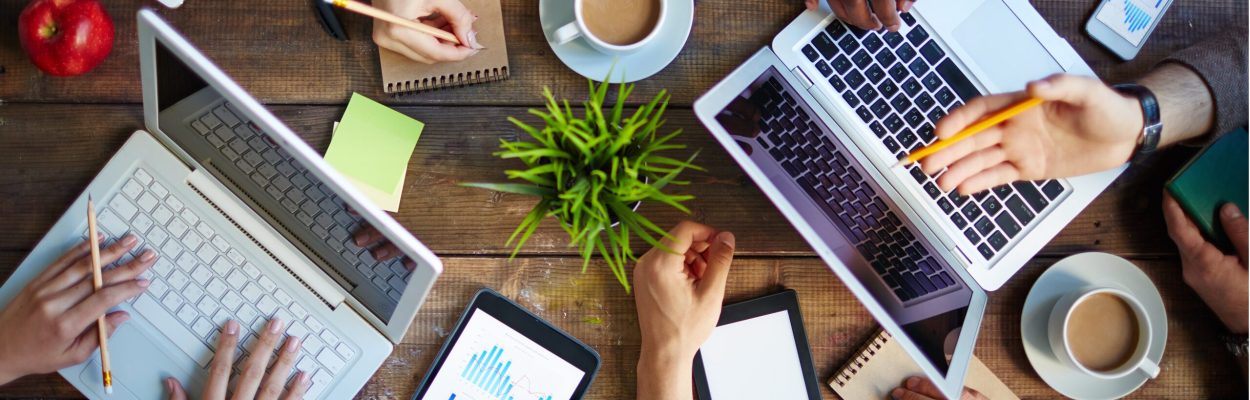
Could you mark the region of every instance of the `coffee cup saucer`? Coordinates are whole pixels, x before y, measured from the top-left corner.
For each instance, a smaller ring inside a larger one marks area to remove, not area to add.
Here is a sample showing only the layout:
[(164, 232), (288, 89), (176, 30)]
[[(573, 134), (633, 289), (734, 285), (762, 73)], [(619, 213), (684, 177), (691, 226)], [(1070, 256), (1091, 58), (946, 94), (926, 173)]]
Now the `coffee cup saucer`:
[(574, 11), (573, 0), (539, 0), (539, 16), (544, 35), (556, 56), (573, 71), (595, 81), (602, 81), (612, 71), (611, 83), (632, 82), (647, 78), (659, 72), (672, 62), (684, 47), (692, 28), (694, 15), (694, 0), (661, 0), (669, 2), (668, 15), (660, 29), (658, 36), (652, 43), (634, 53), (622, 56), (608, 55), (593, 49), (581, 37), (563, 45), (553, 44), (553, 32), (574, 19)]
[(1021, 313), (1021, 337), (1026, 355), (1037, 373), (1047, 384), (1065, 396), (1077, 399), (1112, 399), (1122, 397), (1136, 390), (1148, 380), (1141, 372), (1114, 379), (1103, 379), (1091, 376), (1061, 362), (1054, 354), (1048, 340), (1048, 319), (1057, 300), (1069, 292), (1093, 286), (1118, 288), (1138, 298), (1152, 322), (1153, 336), (1147, 358), (1159, 364), (1167, 341), (1167, 321), (1166, 312), (1160, 295), (1148, 276), (1132, 263), (1120, 257), (1104, 253), (1091, 252), (1074, 255), (1060, 260), (1043, 273), (1034, 284), (1027, 297)]

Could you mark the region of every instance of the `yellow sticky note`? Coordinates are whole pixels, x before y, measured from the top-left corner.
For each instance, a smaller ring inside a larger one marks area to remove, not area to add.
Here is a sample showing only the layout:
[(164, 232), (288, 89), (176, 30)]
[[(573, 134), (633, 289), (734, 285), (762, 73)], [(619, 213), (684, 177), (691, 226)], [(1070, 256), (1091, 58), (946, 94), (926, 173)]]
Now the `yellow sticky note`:
[(336, 124), (334, 134), (325, 156), (326, 161), (344, 175), (362, 192), (380, 207), (388, 211), (397, 212), (409, 160), (422, 131), (424, 124), (365, 97), (354, 93), (340, 123)]

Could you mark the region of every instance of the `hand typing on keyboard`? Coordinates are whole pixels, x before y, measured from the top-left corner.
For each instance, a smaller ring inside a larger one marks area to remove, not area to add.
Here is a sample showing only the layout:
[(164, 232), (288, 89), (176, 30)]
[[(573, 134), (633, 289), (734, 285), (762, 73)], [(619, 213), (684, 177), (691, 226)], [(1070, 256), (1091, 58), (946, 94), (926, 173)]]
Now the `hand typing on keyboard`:
[[(823, 0), (828, 2), (838, 19), (864, 29), (874, 30), (884, 28), (896, 32), (902, 24), (899, 13), (909, 11), (915, 1), (911, 0)], [(808, 9), (816, 9), (819, 5), (820, 0), (804, 0)]]
[[(375, 260), (379, 262), (385, 262), (398, 257), (402, 257), (403, 253), (391, 242), (375, 228), (369, 225), (365, 224), (353, 235), (353, 242), (359, 247), (369, 249), (370, 253)], [(408, 271), (416, 270), (416, 266), (415, 262), (409, 259), (405, 258), (402, 263)]]
[(937, 137), (945, 139), (984, 117), (1032, 96), (1045, 102), (977, 135), (952, 145), (922, 160), (921, 164), (926, 174), (932, 175), (944, 168), (950, 168), (936, 180), (943, 191), (958, 189), (960, 193), (971, 194), (1018, 180), (1038, 180), (1076, 176), (1105, 170), (1124, 164), (1133, 153), (1143, 125), (1142, 109), (1136, 98), (1118, 92), (1097, 79), (1071, 75), (1054, 75), (1047, 78), (1029, 83), (1025, 91), (979, 97), (971, 100), (939, 121), (935, 129)]
[[(93, 291), (92, 270), (89, 258), (89, 245), (84, 242), (73, 247), (32, 280), (0, 313), (0, 385), (28, 374), (47, 373), (84, 362), (91, 356), (98, 346), (97, 330), (94, 326), (100, 316), (104, 314), (109, 334), (130, 317), (125, 311), (107, 312), (125, 300), (139, 295), (148, 287), (148, 281), (138, 277), (153, 265), (156, 255), (150, 249), (122, 265), (105, 270), (102, 277), (103, 287), (98, 291)], [(117, 261), (139, 243), (134, 236), (127, 236), (101, 250), (100, 259), (102, 265), (107, 266)]]
[[(251, 354), (244, 360), (233, 391), (232, 399), (260, 399), (275, 400), (280, 398), (286, 400), (301, 399), (312, 384), (310, 374), (303, 370), (291, 375), (300, 354), (301, 339), (294, 335), (287, 337), (279, 349), (275, 347), (282, 341), (284, 324), (282, 320), (274, 319), (268, 321), (263, 332), (250, 349)], [(226, 322), (219, 335), (217, 351), (209, 368), (209, 376), (201, 400), (226, 399), (241, 329), (237, 322), (231, 320)], [(167, 378), (165, 383), (171, 400), (186, 400), (187, 396), (179, 381), (174, 378)], [(275, 354), (277, 358), (266, 373), (267, 367)]]

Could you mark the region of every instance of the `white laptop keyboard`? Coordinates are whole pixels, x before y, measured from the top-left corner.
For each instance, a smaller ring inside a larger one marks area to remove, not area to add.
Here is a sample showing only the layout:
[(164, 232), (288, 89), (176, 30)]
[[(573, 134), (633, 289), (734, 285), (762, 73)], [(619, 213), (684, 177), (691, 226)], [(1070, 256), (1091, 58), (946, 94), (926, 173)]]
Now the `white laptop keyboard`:
[[(133, 251), (114, 265), (121, 265), (148, 248), (155, 251), (159, 257), (153, 267), (142, 275), (151, 282), (145, 293), (129, 301), (135, 310), (202, 366), (207, 366), (217, 345), (220, 328), (231, 318), (241, 325), (237, 355), (249, 358), (251, 349), (270, 318), (279, 317), (287, 326), (285, 334), (303, 338), (302, 351), (295, 368), (311, 374), (312, 386), (307, 396), (315, 399), (357, 354), (357, 350), (293, 300), (289, 294), (248, 260), (232, 245), (239, 232), (218, 233), (144, 169), (137, 168), (118, 192), (99, 209), (99, 227), (112, 238), (119, 238), (130, 232), (141, 240)], [(235, 373), (243, 363), (242, 359), (236, 364)]]
[(191, 128), (203, 136), (243, 172), (259, 185), (277, 202), (328, 244), (343, 260), (352, 265), (376, 287), (397, 303), (406, 286), (410, 272), (399, 258), (380, 262), (374, 260), (368, 251), (355, 245), (352, 233), (360, 227), (360, 219), (350, 214), (343, 203), (327, 193), (333, 193), (282, 149), (269, 143), (257, 132), (257, 128), (224, 102), (190, 122)]

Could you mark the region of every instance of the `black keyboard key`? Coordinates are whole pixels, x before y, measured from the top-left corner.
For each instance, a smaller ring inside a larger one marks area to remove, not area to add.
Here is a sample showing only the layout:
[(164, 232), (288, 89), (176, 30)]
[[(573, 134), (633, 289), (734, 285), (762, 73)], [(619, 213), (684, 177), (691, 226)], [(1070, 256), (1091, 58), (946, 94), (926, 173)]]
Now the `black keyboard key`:
[(932, 274), (938, 271), (939, 267), (936, 266), (936, 262), (931, 259), (925, 259), (917, 262), (917, 268), (922, 272), (926, 274)]
[(898, 59), (892, 52), (888, 51), (881, 51), (874, 57), (877, 61), (879, 65), (885, 66), (889, 66), (893, 64)]
[(950, 220), (954, 223), (956, 227), (962, 229), (968, 224), (966, 219), (960, 214), (954, 214), (950, 216)]
[(851, 60), (855, 65), (861, 69), (864, 69), (872, 63), (872, 56), (868, 52), (864, 50), (860, 50), (854, 54), (851, 58)]
[(924, 74), (930, 70), (929, 65), (921, 58), (915, 58), (908, 66), (909, 70), (911, 71), (914, 76), (924, 76)]
[(883, 140), (883, 143), (886, 147), (891, 153), (896, 152), (901, 149), (898, 143), (892, 138), (888, 137)]
[(890, 113), (890, 109), (888, 103), (883, 99), (878, 99), (871, 107), (872, 113), (878, 118), (883, 118)]
[(1001, 199), (1005, 199), (1009, 197), (1013, 192), (1009, 185), (1002, 185), (992, 188), (992, 191)]
[(923, 78), (922, 79), (922, 83), (925, 87), (925, 88), (931, 92), (937, 90), (942, 84), (942, 82), (938, 75), (934, 73), (930, 73)]
[(974, 226), (979, 233), (983, 235), (987, 235), (995, 229), (993, 224), (988, 217), (983, 216), (975, 222)]
[(871, 112), (866, 107), (862, 105), (856, 108), (856, 112), (862, 120), (866, 123), (873, 121), (873, 117)]
[(999, 200), (993, 197), (989, 197), (988, 199), (983, 202), (981, 206), (987, 214), (987, 215), (992, 216), (996, 215), (1002, 208), (1002, 205)]
[(878, 122), (872, 122), (869, 126), (871, 131), (878, 137), (881, 138), (885, 136), (887, 132), (883, 126)]
[(907, 25), (912, 26), (916, 25), (917, 22), (915, 18), (908, 12), (906, 13), (901, 13), (899, 14), (901, 18)]
[(928, 195), (933, 199), (937, 199), (942, 196), (942, 192), (934, 183), (930, 182), (925, 184), (923, 188)]
[(785, 156), (780, 149), (781, 148), (774, 148), (770, 150), (769, 149), (770, 156), (771, 154), (773, 158), (778, 161), (784, 161), (786, 157)]
[(882, 40), (877, 34), (873, 33), (869, 33), (861, 41), (864, 46), (869, 52), (876, 53), (885, 44)]
[(821, 60), (821, 61), (816, 62), (816, 67), (821, 74), (826, 77), (832, 75), (834, 71), (832, 69), (825, 61)]
[(906, 66), (902, 63), (897, 63), (892, 66), (888, 71), (889, 75), (897, 82), (902, 82), (910, 75), (908, 70)]
[(916, 50), (909, 44), (903, 42), (894, 52), (902, 62), (906, 63), (912, 61), (913, 58), (917, 56)]
[(922, 90), (922, 85), (913, 78), (909, 78), (901, 84), (901, 87), (905, 93), (909, 96), (913, 97)]
[(981, 94), (967, 77), (950, 59), (947, 59), (936, 66), (936, 70), (961, 99), (965, 102)]
[(845, 25), (839, 21), (834, 20), (825, 28), (825, 32), (832, 36), (835, 40), (839, 37), (844, 33), (848, 31)]
[(915, 109), (911, 109), (909, 112), (904, 115), (904, 119), (911, 127), (916, 128), (922, 123), (925, 122), (925, 116)]
[(919, 166), (913, 165), (909, 170), (910, 174), (917, 183), (918, 184), (923, 184), (927, 179), (927, 175), (925, 175), (923, 171)]
[(943, 117), (948, 114), (939, 107), (935, 107), (925, 114), (929, 121), (935, 124)]
[(946, 106), (950, 105), (955, 98), (954, 94), (947, 88), (943, 88), (935, 94), (937, 100), (942, 106)]
[(884, 80), (881, 84), (877, 86), (878, 91), (884, 98), (888, 99), (893, 97), (899, 90), (897, 86), (893, 82), (889, 80)]
[(973, 202), (969, 202), (962, 207), (961, 211), (965, 218), (969, 220), (974, 220), (981, 215), (981, 211), (979, 207)]
[(963, 206), (969, 199), (969, 197), (962, 195), (957, 191), (951, 191), (947, 196), (949, 200), (957, 206)]
[(841, 73), (848, 71), (853, 67), (849, 59), (844, 55), (839, 55), (831, 61), (831, 65), (836, 72)]
[(914, 296), (912, 297), (918, 297), (928, 293), (928, 292), (924, 290), (914, 274), (908, 273), (902, 274), (903, 280), (903, 287), (910, 291)]
[(926, 145), (934, 141), (936, 138), (934, 131), (934, 127), (930, 123), (926, 123), (917, 129), (917, 134)]
[[(951, 214), (955, 209), (953, 205), (949, 203), (948, 199), (942, 198), (938, 200), (938, 206), (943, 212), (947, 214)], [(936, 198), (942, 193), (937, 192), (937, 196), (934, 196), (933, 192), (929, 192), (930, 196)], [(929, 185), (933, 185), (930, 183), (926, 185), (926, 191)]]
[(923, 27), (916, 26), (908, 32), (906, 36), (909, 42), (913, 45), (918, 46), (922, 44), (929, 36)]
[(1063, 193), (1064, 189), (1062, 185), (1058, 181), (1054, 180), (1050, 180), (1043, 184), (1041, 190), (1046, 195), (1048, 199), (1053, 200)]
[(972, 243), (976, 243), (980, 241), (980, 237), (976, 231), (972, 228), (969, 228), (963, 231), (965, 237)]
[(798, 176), (800, 172), (798, 168), (797, 168), (789, 161), (785, 161), (781, 163), (783, 167), (791, 176)]
[(896, 114), (887, 117), (884, 121), (885, 127), (889, 132), (896, 132), (904, 127), (904, 123), (900, 117)]
[(994, 255), (994, 251), (990, 248), (988, 244), (982, 244), (977, 247), (980, 254), (987, 260), (991, 259)]
[[(837, 43), (837, 47), (843, 49), (841, 50), (847, 54), (853, 54), (857, 50), (859, 50), (860, 46), (857, 40), (851, 35), (846, 35), (840, 38)], [(818, 47), (819, 50), (819, 44)]]
[(933, 98), (927, 94), (922, 94), (916, 98), (915, 101), (916, 106), (922, 111), (927, 111), (936, 104)]
[(903, 42), (905, 38), (900, 33), (896, 32), (886, 32), (881, 35), (883, 40), (888, 46), (892, 48), (896, 47)]
[(988, 243), (993, 247), (995, 251), (1000, 251), (1006, 246), (1007, 242), (1007, 238), (1003, 236), (1003, 232), (996, 232), (987, 239)]
[(900, 144), (906, 148), (910, 148), (917, 142), (918, 138), (911, 130), (905, 128), (904, 130), (896, 135)]
[(945, 56), (944, 52), (935, 41), (930, 41), (919, 48), (920, 55), (931, 64), (935, 64)]
[(1039, 213), (1045, 209), (1049, 203), (1049, 200), (1045, 198), (1043, 194), (1030, 182), (1026, 181), (1019, 181), (1012, 184), (1023, 199), (1035, 212)]
[(814, 62), (820, 59), (820, 55), (814, 46), (808, 43), (802, 50), (803, 54), (806, 56), (809, 61)]
[(869, 104), (878, 99), (879, 97), (878, 93), (875, 88), (871, 85), (865, 85), (857, 91), (857, 95), (865, 104)]
[(945, 288), (954, 285), (954, 281), (945, 270), (934, 276), (933, 280), (936, 285), (940, 280), (941, 284), (938, 286), (941, 288)]
[(820, 33), (813, 39), (812, 44), (825, 59), (829, 59), (833, 57), (838, 53), (838, 49), (835, 44), (832, 38), (826, 34)]
[(862, 84), (867, 80), (864, 77), (860, 72), (852, 70), (844, 76), (844, 79), (849, 88), (854, 89), (858, 88)]
[(1036, 214), (1026, 206), (1019, 196), (1013, 196), (1004, 203), (1006, 203), (1006, 207), (1016, 218), (1022, 224), (1027, 226), (1036, 216)]
[(905, 112), (911, 107), (911, 101), (905, 96), (899, 96), (891, 100), (891, 104), (892, 108), (901, 114)]
[(842, 96), (844, 100), (849, 106), (854, 107), (859, 105), (859, 100), (853, 92), (847, 91), (848, 92), (843, 92)]
[(841, 92), (845, 90), (847, 86), (843, 80), (839, 76), (834, 75), (829, 77), (828, 80), (831, 85), (836, 91)]
[(996, 225), (1010, 238), (1014, 238), (1022, 229), (1020, 225), (1011, 217), (1010, 213), (1000, 213), (1001, 214), (994, 218)]
[(865, 71), (865, 74), (871, 82), (875, 83), (879, 83), (886, 75), (885, 71), (879, 66), (873, 65)]
[(927, 293), (934, 292), (937, 288), (930, 281), (928, 277), (923, 274), (915, 274), (916, 279), (922, 286)]

